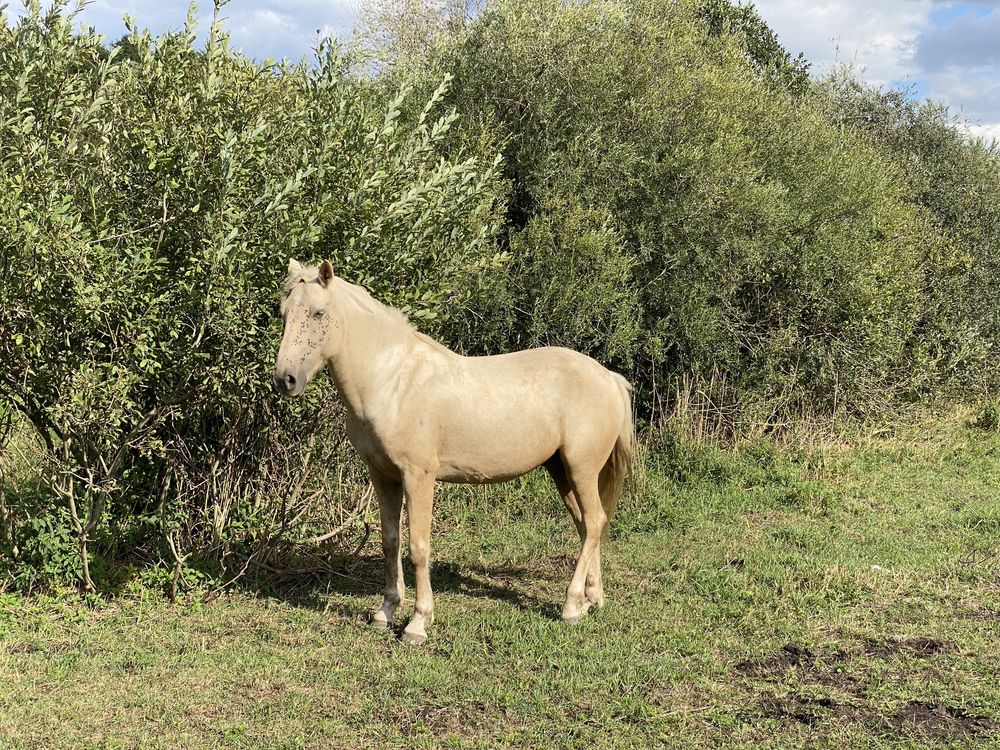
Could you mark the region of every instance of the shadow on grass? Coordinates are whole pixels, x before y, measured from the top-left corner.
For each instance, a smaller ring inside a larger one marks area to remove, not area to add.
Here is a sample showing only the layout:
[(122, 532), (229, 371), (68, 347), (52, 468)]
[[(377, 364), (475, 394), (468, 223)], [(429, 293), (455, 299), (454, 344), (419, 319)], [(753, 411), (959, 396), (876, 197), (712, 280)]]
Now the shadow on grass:
[[(380, 601), (384, 583), (383, 557), (377, 555), (337, 555), (321, 570), (310, 571), (278, 569), (266, 572), (259, 571), (240, 580), (234, 587), (250, 595), (273, 598), (293, 606), (334, 613), (347, 617), (367, 616), (368, 611), (356, 603), (331, 600), (331, 596), (352, 597), (371, 597), (373, 606)], [(451, 594), (503, 602), (523, 611), (536, 613), (545, 618), (558, 619), (561, 612), (562, 600), (556, 601), (547, 595), (538, 596), (532, 589), (537, 584), (562, 578), (561, 570), (556, 576), (546, 570), (542, 560), (537, 568), (511, 565), (487, 568), (444, 560), (432, 562), (431, 571), (432, 588), (435, 594)], [(404, 559), (404, 573), (407, 579), (407, 600), (413, 602), (412, 570), (408, 560)]]

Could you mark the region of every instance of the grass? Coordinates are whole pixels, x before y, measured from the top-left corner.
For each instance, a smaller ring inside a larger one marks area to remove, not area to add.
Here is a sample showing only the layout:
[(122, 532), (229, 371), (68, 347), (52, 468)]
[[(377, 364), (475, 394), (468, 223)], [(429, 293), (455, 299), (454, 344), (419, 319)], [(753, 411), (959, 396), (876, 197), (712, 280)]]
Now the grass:
[(381, 565), (376, 541), (334, 576), (287, 581), (266, 591), (242, 590), (205, 603), (194, 593), (175, 606), (149, 590), (111, 600), (6, 596), (0, 597), (0, 748), (262, 748), (463, 747), (600, 748), (662, 747), (833, 748), (1000, 747), (1000, 435), (949, 421), (879, 439), (801, 448), (755, 442), (734, 451), (667, 440), (652, 448), (617, 518), (605, 557), (607, 607), (574, 627), (557, 621), (576, 543), (553, 491), (539, 475), (502, 488), (455, 488), (443, 493), (436, 510), (435, 555), (436, 620), (427, 646), (416, 649), (366, 625), (365, 615), (379, 600)]

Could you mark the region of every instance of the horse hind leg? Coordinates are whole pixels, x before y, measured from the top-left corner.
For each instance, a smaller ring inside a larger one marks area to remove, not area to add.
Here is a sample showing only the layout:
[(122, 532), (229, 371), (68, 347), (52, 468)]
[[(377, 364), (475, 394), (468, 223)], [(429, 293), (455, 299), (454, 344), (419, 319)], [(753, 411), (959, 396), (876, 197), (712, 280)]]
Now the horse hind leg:
[(603, 539), (600, 534), (588, 569), (585, 587), (585, 596), (588, 603), (596, 609), (602, 608), (605, 601), (603, 587), (601, 564), (601, 547)]
[(563, 455), (565, 472), (580, 518), (578, 525), (582, 543), (581, 550), (574, 573), (570, 582), (561, 618), (568, 622), (576, 622), (594, 605), (603, 604), (603, 595), (600, 589), (601, 585), (599, 547), (607, 520), (601, 500), (598, 485), (599, 468), (591, 468), (584, 462), (575, 463)]
[(579, 534), (583, 536), (582, 515), (579, 504), (573, 491), (560, 455), (557, 453), (543, 465), (550, 474)]
[(614, 515), (623, 489), (624, 477), (621, 471), (617, 471), (612, 458), (609, 458), (599, 474), (599, 491), (603, 508), (608, 520), (605, 530), (604, 538), (606, 539), (610, 521)]
[(601, 557), (601, 549), (603, 542), (607, 540), (611, 519), (615, 512), (621, 492), (622, 484), (620, 477), (615, 471), (609, 459), (599, 474), (598, 483), (598, 490), (605, 519), (603, 530), (599, 540), (588, 572), (586, 588), (586, 597), (597, 609), (601, 608), (604, 603)]
[[(580, 504), (572, 487), (560, 455), (556, 454), (544, 465), (551, 476), (572, 518), (582, 543), (586, 537), (586, 529)], [(592, 606), (597, 609), (604, 605), (604, 598), (601, 571), (601, 541), (599, 537), (596, 549), (589, 564), (586, 577), (584, 613)], [(601, 492), (602, 500), (605, 495)]]

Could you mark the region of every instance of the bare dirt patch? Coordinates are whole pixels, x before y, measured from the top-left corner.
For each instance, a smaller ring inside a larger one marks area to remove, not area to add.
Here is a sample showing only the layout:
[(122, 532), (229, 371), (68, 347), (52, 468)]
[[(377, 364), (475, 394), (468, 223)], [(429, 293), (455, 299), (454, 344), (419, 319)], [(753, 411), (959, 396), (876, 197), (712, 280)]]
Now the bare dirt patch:
[(749, 677), (767, 680), (779, 679), (794, 671), (801, 676), (810, 676), (819, 679), (830, 674), (843, 674), (837, 667), (850, 660), (851, 654), (840, 649), (830, 650), (815, 650), (793, 643), (789, 643), (773, 653), (763, 657), (742, 661), (736, 664), (736, 671)]
[(988, 717), (973, 714), (960, 707), (912, 700), (890, 710), (871, 704), (867, 695), (865, 661), (873, 658), (886, 659), (898, 656), (932, 659), (957, 650), (954, 642), (926, 636), (918, 636), (884, 641), (866, 641), (859, 648), (814, 649), (791, 643), (766, 656), (743, 661), (735, 665), (735, 671), (755, 681), (778, 683), (790, 678), (803, 685), (832, 688), (839, 697), (794, 694), (780, 696), (766, 695), (759, 697), (756, 703), (759, 713), (764, 717), (796, 722), (811, 727), (819, 727), (828, 722), (861, 724), (874, 731), (898, 734), (902, 732), (943, 740), (1000, 736), (1000, 723)]
[(938, 703), (931, 703), (919, 701), (910, 701), (897, 709), (888, 721), (892, 728), (901, 729), (909, 729), (919, 733), (940, 737), (973, 737), (1000, 736), (1000, 723), (986, 717), (973, 715), (961, 708)]
[(887, 659), (899, 654), (927, 658), (956, 651), (955, 642), (927, 636), (916, 636), (884, 641), (866, 640), (861, 647), (814, 649), (790, 642), (773, 653), (765, 656), (738, 662), (735, 666), (736, 671), (748, 677), (767, 680), (779, 679), (793, 672), (803, 678), (822, 683), (858, 683), (858, 679), (844, 671), (856, 660), (875, 658)]
[(883, 642), (869, 642), (865, 655), (883, 658), (891, 657), (896, 654), (914, 655), (920, 657), (928, 657), (938, 654), (956, 651), (954, 642), (926, 636), (916, 636), (902, 639), (893, 639)]
[(770, 655), (756, 659), (742, 661), (735, 666), (738, 672), (755, 677), (767, 677), (779, 675), (792, 669), (811, 662), (815, 657), (815, 652), (808, 648), (793, 643), (789, 643)]
[(817, 698), (798, 696), (789, 696), (781, 698), (774, 697), (762, 699), (757, 705), (765, 717), (792, 720), (810, 727), (814, 727), (824, 722), (835, 720), (844, 721), (863, 721), (865, 717), (865, 708), (842, 703), (828, 697)]
[(863, 724), (873, 730), (895, 734), (902, 732), (937, 739), (981, 738), (998, 736), (1000, 724), (988, 717), (973, 715), (961, 708), (935, 703), (908, 701), (889, 714), (869, 705), (841, 702), (829, 697), (793, 696), (763, 698), (757, 704), (764, 717), (793, 721), (811, 727), (817, 727), (828, 722)]

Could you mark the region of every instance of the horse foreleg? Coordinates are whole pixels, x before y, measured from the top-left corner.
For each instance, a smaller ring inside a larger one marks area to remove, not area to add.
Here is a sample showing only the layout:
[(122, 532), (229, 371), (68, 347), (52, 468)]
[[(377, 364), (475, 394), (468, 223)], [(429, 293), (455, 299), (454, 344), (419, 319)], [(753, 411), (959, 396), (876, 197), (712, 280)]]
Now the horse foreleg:
[(411, 561), (415, 575), (415, 611), (404, 631), (403, 642), (418, 644), (424, 643), (427, 637), (426, 628), (433, 622), (433, 598), (429, 573), (430, 557), (430, 540), (434, 485), (434, 476), (429, 473), (421, 473), (414, 476), (405, 476), (404, 485), (407, 501), (407, 512), (409, 524)]
[(395, 610), (402, 600), (405, 592), (400, 550), (400, 525), (402, 506), (402, 484), (388, 480), (373, 474), (372, 481), (379, 504), (384, 562), (385, 583), (384, 596), (381, 607), (372, 614), (372, 623), (377, 627), (385, 628), (391, 625)]

